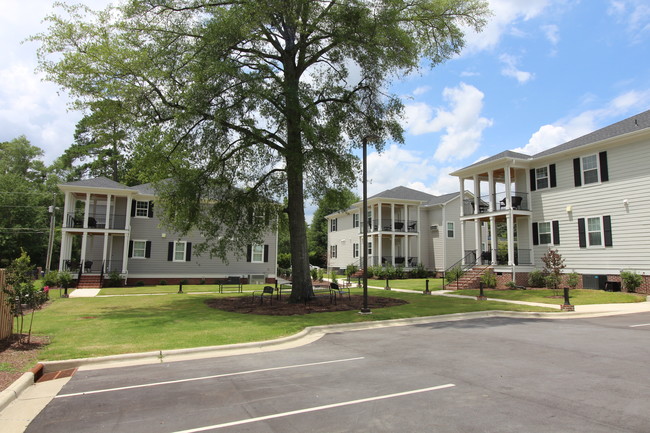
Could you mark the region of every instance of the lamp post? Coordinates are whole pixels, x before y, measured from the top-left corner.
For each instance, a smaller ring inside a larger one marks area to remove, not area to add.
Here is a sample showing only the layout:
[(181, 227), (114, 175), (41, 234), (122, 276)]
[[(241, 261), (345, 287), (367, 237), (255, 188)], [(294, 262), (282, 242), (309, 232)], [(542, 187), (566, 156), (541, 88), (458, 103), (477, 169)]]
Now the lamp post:
[(363, 147), (362, 162), (363, 177), (362, 180), (363, 202), (362, 218), (363, 230), (363, 300), (363, 305), (359, 313), (362, 314), (370, 314), (372, 313), (368, 305), (368, 278), (367, 274), (368, 260), (368, 224), (367, 217), (368, 213), (367, 204), (367, 145), (368, 141), (377, 139), (377, 137), (372, 135), (367, 135), (362, 138)]

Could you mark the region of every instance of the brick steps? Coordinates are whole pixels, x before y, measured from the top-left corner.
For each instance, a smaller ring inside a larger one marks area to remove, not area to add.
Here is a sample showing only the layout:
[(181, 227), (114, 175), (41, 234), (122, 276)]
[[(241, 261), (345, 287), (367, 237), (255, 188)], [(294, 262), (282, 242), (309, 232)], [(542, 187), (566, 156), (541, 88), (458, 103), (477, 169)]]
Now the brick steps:
[(479, 288), (480, 280), (481, 275), (491, 266), (476, 266), (471, 269), (465, 272), (458, 281), (447, 285), (445, 288), (451, 290), (459, 290), (468, 289)]
[(77, 288), (92, 288), (97, 289), (101, 288), (101, 275), (82, 275), (77, 285)]

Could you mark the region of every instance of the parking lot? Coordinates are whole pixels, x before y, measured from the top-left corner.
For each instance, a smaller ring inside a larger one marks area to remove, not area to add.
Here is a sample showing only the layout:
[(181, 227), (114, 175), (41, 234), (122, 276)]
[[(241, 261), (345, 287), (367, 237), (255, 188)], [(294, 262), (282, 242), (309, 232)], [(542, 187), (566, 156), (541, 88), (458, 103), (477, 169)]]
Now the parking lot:
[(555, 320), (489, 318), (330, 334), (313, 343), (293, 349), (266, 353), (131, 367), (79, 371), (30, 425), (27, 432), (188, 432), (211, 431), (246, 432), (579, 432), (648, 432), (650, 413), (647, 409), (650, 392), (647, 365), (650, 355), (650, 317), (649, 313), (587, 319)]

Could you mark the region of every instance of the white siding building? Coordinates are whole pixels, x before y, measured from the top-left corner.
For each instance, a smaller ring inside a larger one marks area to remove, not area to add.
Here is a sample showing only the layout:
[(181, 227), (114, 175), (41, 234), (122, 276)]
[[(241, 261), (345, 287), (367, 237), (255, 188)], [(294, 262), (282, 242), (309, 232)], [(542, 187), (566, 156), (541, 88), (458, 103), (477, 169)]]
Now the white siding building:
[(487, 253), (489, 260), (503, 282), (514, 279), (520, 284), (525, 284), (529, 271), (543, 268), (541, 258), (549, 247), (557, 250), (565, 260), (566, 272), (577, 272), (583, 275), (582, 286), (592, 288), (618, 288), (621, 270), (631, 270), (644, 275), (644, 283), (640, 291), (647, 293), (650, 281), (650, 202), (648, 196), (650, 182), (650, 110), (532, 156), (506, 151), (452, 173), (460, 179), (460, 190), (465, 190), (467, 181), (472, 181), (475, 200), (460, 207), (462, 221), (479, 226), (484, 222), (505, 222), (507, 230), (508, 261), (500, 264), (495, 247)]

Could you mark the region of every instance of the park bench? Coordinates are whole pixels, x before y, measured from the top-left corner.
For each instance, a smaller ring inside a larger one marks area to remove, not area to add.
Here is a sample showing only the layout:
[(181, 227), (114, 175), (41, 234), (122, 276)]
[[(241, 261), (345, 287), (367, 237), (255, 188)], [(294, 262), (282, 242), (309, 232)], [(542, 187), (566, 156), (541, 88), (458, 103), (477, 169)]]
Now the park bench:
[(252, 295), (252, 300), (254, 303), (256, 295), (257, 296), (259, 296), (260, 300), (260, 305), (264, 304), (263, 303), (265, 293), (270, 300), (271, 306), (272, 304), (273, 297), (274, 291), (274, 287), (270, 286), (265, 286), (262, 291), (254, 291)]
[(243, 291), (243, 286), (241, 281), (241, 277), (230, 276), (226, 279), (219, 282), (219, 293), (223, 293), (223, 289), (234, 289), (240, 293)]
[(333, 300), (335, 305), (337, 304), (337, 295), (342, 297), (347, 293), (349, 299), (351, 299), (350, 291), (349, 287), (340, 286), (339, 284), (332, 282), (331, 282), (329, 287), (330, 291), (330, 300)]

